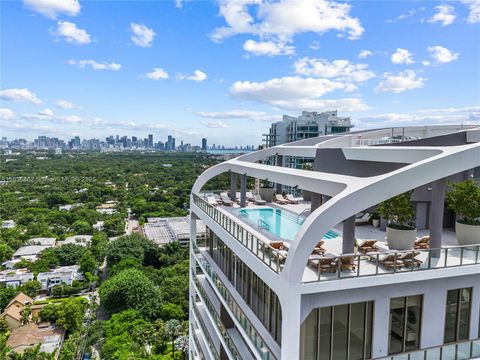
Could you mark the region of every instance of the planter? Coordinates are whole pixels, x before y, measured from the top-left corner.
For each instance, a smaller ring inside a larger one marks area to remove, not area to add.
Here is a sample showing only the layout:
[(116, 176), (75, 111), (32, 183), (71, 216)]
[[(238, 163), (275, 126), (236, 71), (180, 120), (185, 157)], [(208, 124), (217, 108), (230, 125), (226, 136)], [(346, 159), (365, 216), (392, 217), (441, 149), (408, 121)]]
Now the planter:
[(380, 219), (372, 219), (372, 224), (375, 228), (379, 228), (380, 226)]
[(268, 202), (272, 202), (274, 193), (274, 189), (272, 188), (260, 188), (259, 194), (263, 200), (267, 201)]
[(387, 226), (386, 230), (387, 234), (387, 242), (390, 250), (412, 250), (416, 239), (417, 229), (409, 230), (401, 230), (392, 228)]
[(480, 225), (468, 225), (457, 222), (455, 227), (457, 239), (459, 245), (469, 245), (480, 244)]

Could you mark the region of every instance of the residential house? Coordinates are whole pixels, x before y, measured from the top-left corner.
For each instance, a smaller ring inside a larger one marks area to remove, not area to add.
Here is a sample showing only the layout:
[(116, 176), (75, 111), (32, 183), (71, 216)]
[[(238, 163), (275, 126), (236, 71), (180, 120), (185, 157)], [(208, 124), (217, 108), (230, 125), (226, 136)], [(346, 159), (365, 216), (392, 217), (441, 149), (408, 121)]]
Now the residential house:
[(38, 324), (31, 323), (15, 328), (11, 333), (7, 341), (7, 346), (11, 348), (14, 352), (23, 353), (28, 348), (36, 346), (40, 343), (40, 351), (51, 354), (55, 353), (55, 359), (58, 359), (60, 349), (65, 336), (65, 330), (51, 325), (48, 323), (44, 323)]
[(27, 306), (33, 304), (33, 299), (22, 293), (19, 293), (16, 297), (9, 302), (4, 311), (0, 316), (2, 318), (6, 321), (10, 330), (16, 329), (22, 325), (22, 316), (21, 311)]

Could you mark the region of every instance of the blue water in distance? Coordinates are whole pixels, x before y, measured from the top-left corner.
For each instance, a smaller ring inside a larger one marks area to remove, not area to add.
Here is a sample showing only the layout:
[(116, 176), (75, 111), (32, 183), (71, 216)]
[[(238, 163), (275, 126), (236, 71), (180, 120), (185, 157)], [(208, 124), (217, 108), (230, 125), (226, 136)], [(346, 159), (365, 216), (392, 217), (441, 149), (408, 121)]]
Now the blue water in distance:
[[(266, 208), (260, 208), (258, 209), (244, 209), (240, 210), (240, 216), (245, 218), (254, 223), (258, 227), (264, 228), (277, 237), (289, 240), (293, 240), (298, 232), (304, 220), (297, 221), (296, 216), (280, 209)], [(323, 236), (323, 239), (332, 239), (338, 237), (337, 233), (331, 230)]]

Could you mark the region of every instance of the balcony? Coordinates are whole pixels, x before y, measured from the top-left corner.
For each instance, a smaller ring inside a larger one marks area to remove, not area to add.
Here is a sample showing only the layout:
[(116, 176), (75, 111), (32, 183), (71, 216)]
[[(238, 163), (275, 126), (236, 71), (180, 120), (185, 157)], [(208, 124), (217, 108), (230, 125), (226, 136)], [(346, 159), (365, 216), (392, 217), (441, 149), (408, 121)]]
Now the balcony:
[[(338, 225), (331, 230), (339, 236), (324, 240), (322, 253), (312, 253), (305, 267), (302, 283), (309, 283), (404, 273), (409, 273), (450, 268), (467, 267), (473, 265), (480, 265), (480, 245), (458, 246), (453, 231), (444, 230), (444, 241), (441, 248), (416, 249), (405, 251), (389, 250), (385, 240), (385, 232), (371, 226), (358, 226), (356, 235), (359, 245), (366, 239), (373, 239), (377, 241), (377, 249), (367, 254), (361, 253), (359, 248), (357, 252), (350, 254), (342, 254), (342, 225)], [(291, 241), (280, 238), (261, 226), (260, 221), (257, 226), (240, 216), (238, 207), (218, 205), (214, 206), (198, 195), (192, 193), (193, 203), (244, 246), (263, 263), (276, 273), (280, 273), (288, 256), (288, 251), (278, 249), (278, 244), (282, 243), (287, 247)], [(299, 221), (303, 220), (308, 211), (309, 203), (305, 202), (297, 205), (282, 205), (267, 203), (268, 208), (281, 209)], [(260, 209), (257, 205), (248, 204), (247, 208)], [(419, 231), (419, 236), (428, 235), (428, 231)]]
[(389, 356), (381, 359), (382, 360), (457, 360), (478, 359), (480, 356), (480, 339), (468, 341), (452, 344), (446, 344), (442, 346), (420, 350), (412, 352)]

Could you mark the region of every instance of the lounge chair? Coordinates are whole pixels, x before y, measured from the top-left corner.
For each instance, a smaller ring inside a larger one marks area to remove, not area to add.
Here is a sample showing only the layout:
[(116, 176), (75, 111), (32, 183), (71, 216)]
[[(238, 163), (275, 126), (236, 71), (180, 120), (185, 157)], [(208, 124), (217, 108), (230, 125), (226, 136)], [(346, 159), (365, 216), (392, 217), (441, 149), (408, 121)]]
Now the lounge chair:
[(403, 261), (401, 260), (400, 259), (398, 255), (397, 257), (393, 254), (388, 254), (390, 255), (385, 255), (384, 257), (379, 259), (379, 263), (383, 265), (387, 270), (390, 270), (403, 267), (405, 265)]
[(213, 194), (213, 196), (218, 204), (221, 204), (222, 202), (222, 201), (219, 195), (217, 194)]
[(254, 201), (254, 194), (253, 196), (252, 192), (246, 192), (246, 197), (248, 201)]
[(335, 273), (337, 270), (337, 264), (334, 258), (328, 257), (322, 257), (318, 255), (311, 255), (309, 258), (308, 263), (315, 268), (320, 273)]
[(339, 262), (341, 271), (342, 270), (348, 270), (355, 271), (356, 269), (355, 259), (354, 256), (340, 256), (342, 257), (338, 257), (337, 260)]
[(260, 195), (254, 195), (254, 204), (261, 205), (265, 205), (266, 203), (266, 201), (261, 198)]
[(222, 203), (227, 206), (233, 206), (234, 202), (227, 196), (220, 196)]
[(302, 201), (302, 198), (297, 198), (293, 197), (293, 195), (291, 194), (287, 194), (283, 197), (292, 204), (298, 204), (301, 199)]
[(286, 258), (288, 254), (288, 249), (289, 247), (284, 244), (287, 244), (281, 241), (277, 241), (279, 242), (274, 242), (270, 243), (270, 246), (274, 249), (275, 249), (277, 253), (281, 255), (284, 258)]
[(415, 258), (418, 254), (419, 256), (419, 252), (415, 251), (409, 251), (401, 256), (400, 259), (405, 265), (407, 267), (417, 267), (421, 266), (423, 262)]
[(210, 196), (207, 197), (207, 201), (210, 205), (215, 206), (219, 205), (218, 204), (215, 198), (216, 197)]
[(239, 202), (240, 202), (241, 198), (241, 192), (236, 192), (236, 201)]
[(366, 225), (370, 223), (370, 219), (371, 215), (368, 213), (360, 213), (356, 215), (355, 220), (355, 225)]
[(312, 254), (320, 254), (320, 255), (325, 253), (327, 251), (321, 246), (326, 242), (322, 240), (318, 242), (313, 251)]
[(414, 249), (429, 249), (429, 246), (430, 236), (423, 236), (415, 241), (414, 245)]
[(367, 254), (370, 252), (374, 252), (379, 250), (375, 247), (377, 240), (364, 240), (358, 247), (358, 251), (363, 254)]
[(275, 193), (273, 196), (274, 203), (275, 202), (279, 204), (283, 204), (284, 205), (289, 203), (289, 201), (286, 201), (288, 200), (281, 198), (278, 194), (278, 197)]

